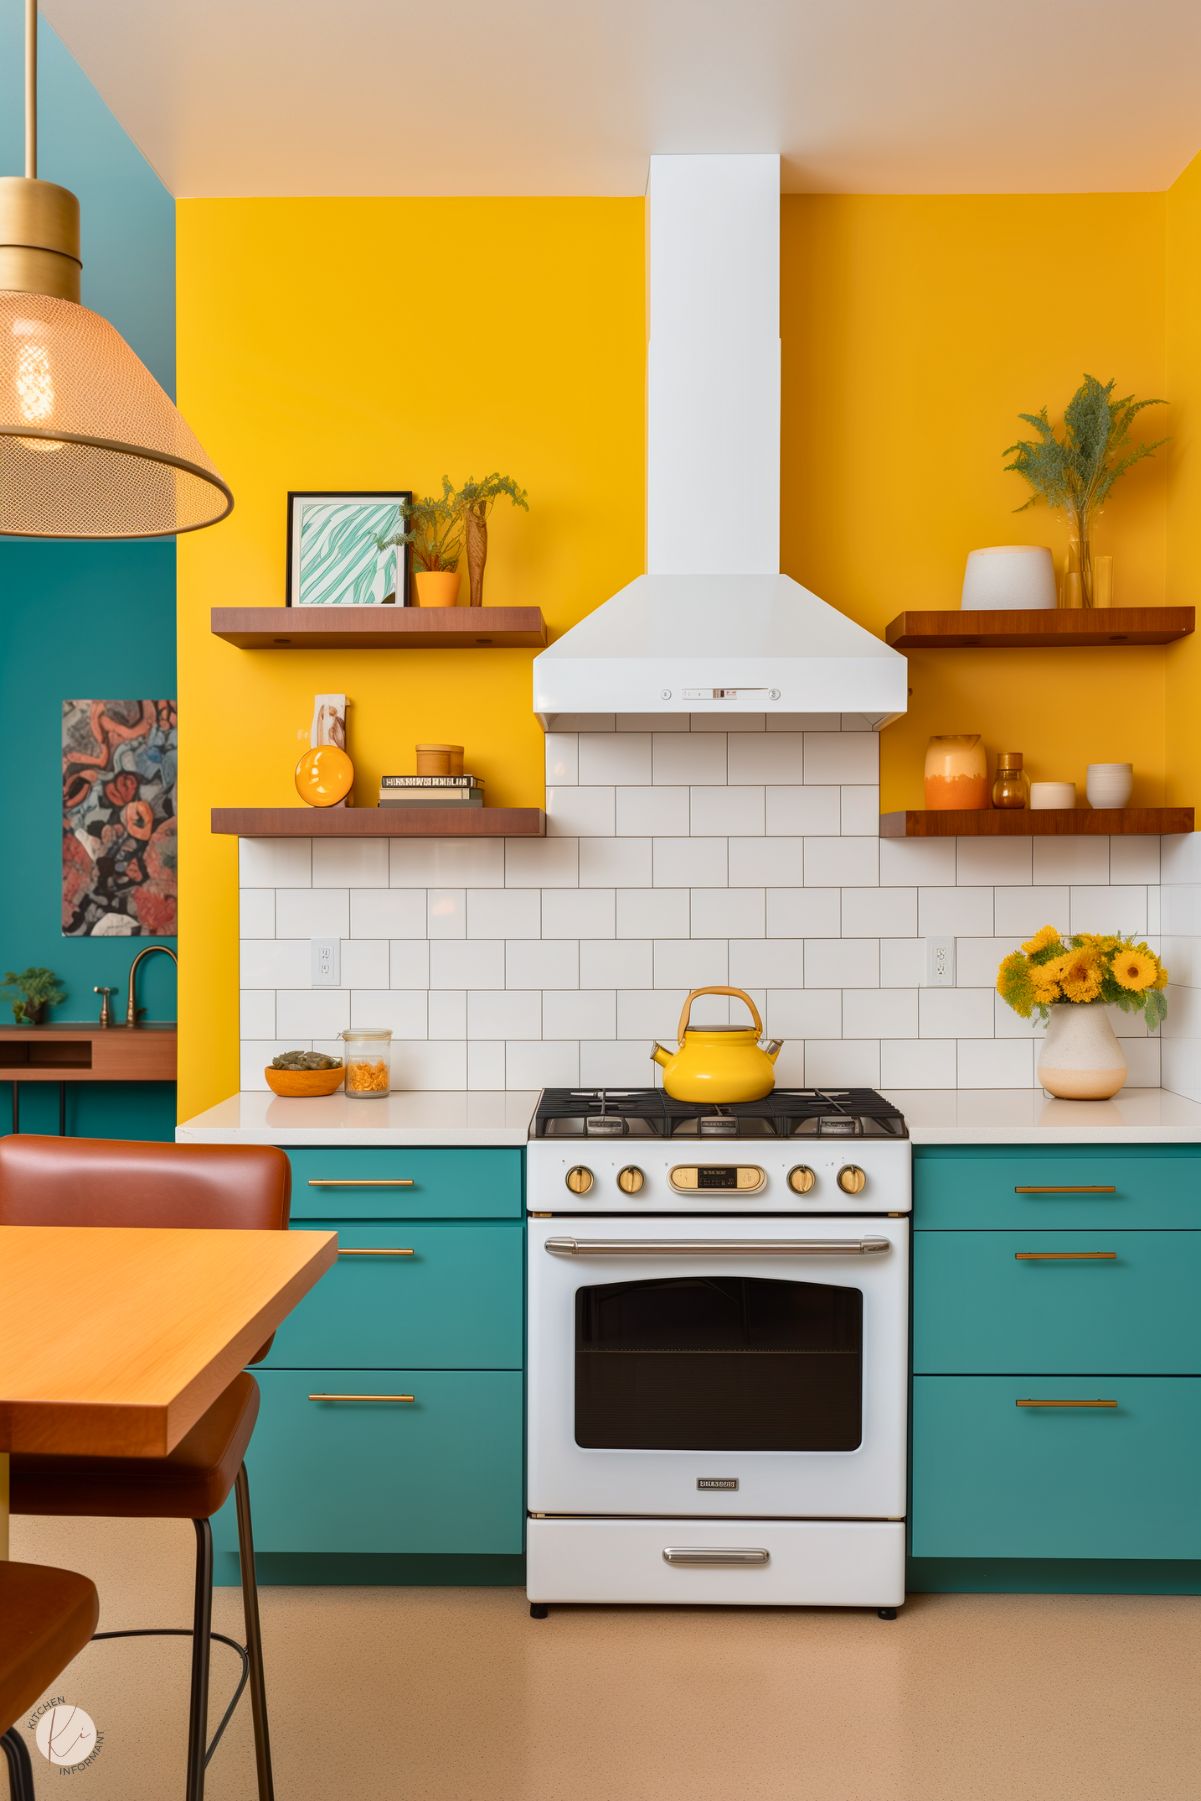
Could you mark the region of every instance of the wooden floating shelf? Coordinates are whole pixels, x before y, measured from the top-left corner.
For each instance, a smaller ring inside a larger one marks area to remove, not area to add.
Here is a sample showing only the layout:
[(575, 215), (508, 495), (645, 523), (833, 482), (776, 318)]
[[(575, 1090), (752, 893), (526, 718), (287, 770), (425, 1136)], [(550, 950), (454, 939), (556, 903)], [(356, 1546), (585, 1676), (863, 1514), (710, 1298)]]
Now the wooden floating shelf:
[(425, 806), (418, 808), (213, 808), (210, 829), (216, 834), (252, 837), (317, 838), (467, 838), (536, 837), (545, 835), (545, 814), (542, 809), (491, 806), (469, 807), (458, 804), (449, 807)]
[(145, 1024), (132, 1030), (124, 1026), (100, 1027), (96, 1024), (57, 1023), (43, 1026), (7, 1026), (0, 1028), (0, 1082), (125, 1081), (171, 1082), (176, 1079), (177, 1033), (174, 1025)]
[(880, 836), (890, 838), (1005, 837), (1151, 835), (1190, 833), (1195, 828), (1193, 807), (1129, 807), (1121, 809), (1093, 809), (1086, 806), (1075, 809), (1051, 809), (909, 810), (885, 813), (880, 816)]
[(898, 650), (976, 648), (1068, 648), (1166, 644), (1195, 632), (1195, 609), (1187, 605), (1142, 608), (1015, 610), (931, 610), (902, 612), (885, 629), (886, 643)]
[(214, 608), (211, 612), (211, 633), (241, 649), (394, 649), (541, 648), (547, 643), (547, 630), (540, 607), (459, 607), (442, 609), (409, 607), (269, 607)]

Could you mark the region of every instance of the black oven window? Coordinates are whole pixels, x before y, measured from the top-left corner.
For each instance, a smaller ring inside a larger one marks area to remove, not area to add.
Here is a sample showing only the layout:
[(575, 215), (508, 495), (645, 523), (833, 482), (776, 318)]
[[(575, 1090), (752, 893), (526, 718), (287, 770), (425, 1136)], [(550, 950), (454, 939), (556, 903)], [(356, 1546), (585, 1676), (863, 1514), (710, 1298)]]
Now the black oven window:
[(852, 1287), (744, 1277), (696, 1276), (585, 1286), (576, 1293), (575, 1436), (579, 1446), (593, 1448), (758, 1451), (852, 1451), (862, 1443), (862, 1291)]

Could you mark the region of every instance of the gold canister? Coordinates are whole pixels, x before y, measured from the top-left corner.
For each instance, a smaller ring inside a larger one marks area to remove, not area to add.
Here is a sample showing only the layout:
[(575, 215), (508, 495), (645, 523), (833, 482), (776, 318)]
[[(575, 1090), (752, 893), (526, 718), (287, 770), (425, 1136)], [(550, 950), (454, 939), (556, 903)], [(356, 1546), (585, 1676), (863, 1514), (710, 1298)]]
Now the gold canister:
[(445, 743), (425, 743), (415, 745), (416, 773), (421, 776), (461, 776), (463, 772), (464, 746)]
[(964, 809), (974, 810), (987, 808), (989, 799), (987, 756), (979, 734), (934, 735), (929, 741), (925, 759), (924, 778), (925, 807), (932, 810)]
[(997, 758), (997, 770), (992, 792), (993, 807), (1000, 809), (1025, 809), (1029, 803), (1029, 782), (1023, 767), (1023, 752), (1000, 752)]

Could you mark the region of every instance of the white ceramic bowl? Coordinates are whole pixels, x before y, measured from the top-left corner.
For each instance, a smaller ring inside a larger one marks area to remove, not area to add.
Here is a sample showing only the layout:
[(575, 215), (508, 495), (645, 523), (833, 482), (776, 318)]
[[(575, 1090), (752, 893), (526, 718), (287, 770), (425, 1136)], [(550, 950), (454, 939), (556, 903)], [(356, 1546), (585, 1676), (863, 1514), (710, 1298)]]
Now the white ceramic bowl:
[(967, 558), (960, 606), (967, 610), (995, 610), (1010, 609), (1048, 610), (1056, 608), (1057, 598), (1054, 563), (1050, 548), (1034, 546), (995, 546), (970, 551)]
[(1031, 782), (1030, 789), (1030, 810), (1075, 809), (1077, 802), (1075, 784), (1071, 782), (1055, 781)]
[(1094, 808), (1122, 808), (1130, 801), (1133, 785), (1133, 769), (1130, 763), (1090, 764), (1087, 769), (1086, 792), (1090, 805)]

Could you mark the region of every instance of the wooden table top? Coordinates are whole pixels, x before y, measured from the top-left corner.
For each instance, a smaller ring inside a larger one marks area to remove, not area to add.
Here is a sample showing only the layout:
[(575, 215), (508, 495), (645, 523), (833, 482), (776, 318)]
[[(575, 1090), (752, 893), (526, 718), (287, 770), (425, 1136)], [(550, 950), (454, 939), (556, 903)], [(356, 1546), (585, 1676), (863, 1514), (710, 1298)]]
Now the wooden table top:
[(336, 1234), (311, 1232), (82, 1227), (0, 1227), (0, 1450), (85, 1455), (161, 1456), (170, 1452), (336, 1258)]

